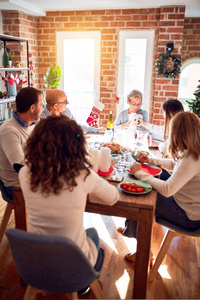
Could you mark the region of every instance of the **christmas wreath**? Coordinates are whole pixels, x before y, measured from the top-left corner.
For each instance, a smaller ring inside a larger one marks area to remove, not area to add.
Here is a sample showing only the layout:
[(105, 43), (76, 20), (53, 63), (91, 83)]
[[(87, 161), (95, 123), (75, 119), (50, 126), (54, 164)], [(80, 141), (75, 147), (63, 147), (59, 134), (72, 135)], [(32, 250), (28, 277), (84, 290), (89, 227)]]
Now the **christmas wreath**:
[(163, 75), (163, 77), (168, 78), (176, 78), (176, 76), (180, 73), (181, 61), (181, 57), (173, 56), (169, 53), (162, 53), (161, 52), (160, 57), (157, 61), (156, 59), (155, 67), (155, 70), (158, 75), (164, 74)]

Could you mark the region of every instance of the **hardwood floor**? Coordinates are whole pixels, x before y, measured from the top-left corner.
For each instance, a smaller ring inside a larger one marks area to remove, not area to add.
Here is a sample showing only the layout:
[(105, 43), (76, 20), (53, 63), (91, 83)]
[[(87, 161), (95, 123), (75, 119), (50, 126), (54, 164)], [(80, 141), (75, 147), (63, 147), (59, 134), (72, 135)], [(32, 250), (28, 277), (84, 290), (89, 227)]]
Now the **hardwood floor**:
[[(196, 299), (200, 298), (200, 238), (195, 239), (185, 236), (175, 238), (172, 243), (155, 279), (148, 283), (147, 299)], [(130, 299), (132, 294), (133, 284), (132, 278), (134, 277), (134, 266), (130, 263), (124, 260), (124, 255), (128, 252), (136, 250), (136, 240), (124, 237), (118, 234), (116, 230), (118, 226), (124, 226), (124, 219), (115, 217), (110, 217), (86, 213), (85, 222), (86, 227), (93, 224), (97, 229), (101, 240), (101, 245), (105, 250), (105, 262), (99, 280), (102, 285), (104, 294), (107, 299)], [(8, 243), (4, 235), (0, 248), (0, 300), (18, 300), (23, 299), (25, 288), (20, 285), (20, 279), (11, 255)], [(152, 251), (156, 256), (166, 229), (160, 225), (155, 223), (153, 228)], [(62, 295), (58, 296), (52, 294), (44, 299), (52, 300), (63, 299)], [(5, 202), (0, 199), (0, 222), (5, 206)], [(10, 228), (14, 227), (14, 214), (12, 213), (8, 226)], [(80, 297), (83, 299), (92, 299), (95, 297), (91, 291), (87, 295)], [(45, 298), (38, 296), (37, 300)]]

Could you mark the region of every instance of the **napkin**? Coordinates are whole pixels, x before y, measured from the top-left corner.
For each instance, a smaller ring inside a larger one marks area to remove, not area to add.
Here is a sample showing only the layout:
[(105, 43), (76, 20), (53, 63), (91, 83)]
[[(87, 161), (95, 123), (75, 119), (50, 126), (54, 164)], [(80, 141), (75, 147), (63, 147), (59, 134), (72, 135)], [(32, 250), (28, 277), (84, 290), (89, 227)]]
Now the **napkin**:
[(150, 140), (148, 140), (148, 146), (151, 147), (158, 147), (159, 143), (153, 140), (150, 142)]
[[(158, 174), (162, 169), (160, 168), (153, 168), (148, 165), (142, 163), (142, 165), (141, 170), (146, 173), (149, 174), (153, 175), (154, 176)], [(134, 173), (129, 169), (127, 170), (131, 173)]]
[(113, 167), (111, 166), (108, 172), (101, 172), (100, 169), (97, 173), (98, 175), (107, 177), (113, 170)]

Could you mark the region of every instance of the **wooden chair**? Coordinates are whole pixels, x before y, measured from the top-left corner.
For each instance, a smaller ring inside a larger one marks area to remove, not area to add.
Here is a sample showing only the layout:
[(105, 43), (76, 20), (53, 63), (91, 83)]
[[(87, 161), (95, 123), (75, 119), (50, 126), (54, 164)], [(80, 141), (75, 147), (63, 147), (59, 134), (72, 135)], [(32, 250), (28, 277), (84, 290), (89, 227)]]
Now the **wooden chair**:
[(9, 220), (13, 209), (14, 209), (13, 201), (9, 196), (1, 179), (0, 180), (0, 188), (3, 200), (5, 200), (7, 203), (5, 209), (0, 226), (0, 245), (3, 238)]
[(72, 299), (78, 299), (77, 291), (79, 291), (89, 286), (89, 285), (98, 299), (105, 299), (101, 288), (97, 279), (100, 274), (104, 260), (104, 250), (100, 248), (96, 265), (93, 267), (81, 249), (71, 240), (64, 237), (39, 235), (16, 229), (9, 229), (5, 231), (8, 238), (12, 254), (19, 273), (21, 277), (28, 285), (24, 298), (24, 300), (30, 300), (35, 299), (38, 293), (51, 292), (55, 293), (70, 294)]
[(177, 237), (178, 236), (186, 235), (194, 237), (200, 237), (200, 228), (194, 231), (189, 231), (177, 226), (170, 222), (166, 220), (159, 217), (156, 217), (156, 222), (168, 228), (168, 229), (164, 237), (160, 248), (158, 253), (154, 264), (150, 271), (149, 276), (149, 281), (152, 281), (154, 278), (165, 256), (173, 238)]

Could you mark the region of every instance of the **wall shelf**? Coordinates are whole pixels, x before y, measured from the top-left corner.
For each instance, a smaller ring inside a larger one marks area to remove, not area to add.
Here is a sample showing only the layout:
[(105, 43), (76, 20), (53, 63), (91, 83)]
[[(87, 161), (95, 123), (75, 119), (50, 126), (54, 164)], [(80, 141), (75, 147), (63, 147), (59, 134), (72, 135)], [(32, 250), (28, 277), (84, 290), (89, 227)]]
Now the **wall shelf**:
[[(29, 47), (28, 40), (23, 38), (5, 35), (0, 34), (0, 40), (1, 42), (2, 40), (4, 49), (8, 48), (7, 47), (7, 42), (15, 42), (22, 43), (26, 43), (26, 67), (21, 68), (11, 67), (0, 67), (0, 72), (4, 72), (5, 74), (2, 75), (6, 77), (8, 74), (8, 72), (16, 72), (25, 71), (27, 75), (28, 82), (28, 86), (30, 86), (30, 78), (29, 59)], [(4, 99), (0, 99), (0, 111), (1, 117), (0, 124), (4, 122), (4, 118), (6, 121), (7, 117), (5, 113), (6, 111), (7, 115), (9, 110), (9, 117), (10, 117), (12, 110), (12, 104), (10, 103), (14, 103), (16, 98), (16, 96), (11, 96), (11, 97)]]
[(0, 105), (3, 104), (15, 102), (15, 97), (8, 97), (10, 98), (7, 98), (3, 99), (5, 98), (0, 99)]
[(29, 68), (18, 68), (10, 67), (12, 68), (7, 67), (9, 68), (4, 68), (0, 67), (0, 71), (11, 71), (15, 72), (20, 71), (29, 71)]

